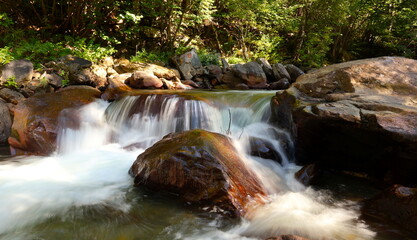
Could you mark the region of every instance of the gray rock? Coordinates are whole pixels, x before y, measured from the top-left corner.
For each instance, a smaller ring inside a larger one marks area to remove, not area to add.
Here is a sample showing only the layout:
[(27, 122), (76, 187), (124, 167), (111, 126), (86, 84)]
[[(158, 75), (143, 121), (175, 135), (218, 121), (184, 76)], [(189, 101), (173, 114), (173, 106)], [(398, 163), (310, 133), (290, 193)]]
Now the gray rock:
[(92, 66), (92, 62), (88, 60), (78, 57), (70, 55), (67, 55), (57, 60), (56, 64), (57, 66), (64, 70), (68, 71), (72, 74), (76, 74), (77, 73), (82, 69), (88, 68)]
[(4, 83), (10, 79), (12, 79), (20, 86), (27, 82), (31, 80), (33, 75), (33, 64), (28, 60), (15, 60), (5, 65), (2, 70), (2, 74), (0, 78), (0, 83)]
[[(255, 61), (260, 64), (267, 78), (268, 82), (274, 82), (276, 79), (273, 72), (273, 69), (269, 63), (265, 58), (259, 58)], [(278, 79), (280, 79), (279, 77)]]
[(281, 80), (279, 79), (285, 78), (291, 81), (291, 77), (287, 70), (286, 69), (281, 63), (277, 63), (272, 66), (274, 76), (276, 80)]
[(232, 67), (232, 71), (236, 77), (242, 79), (242, 83), (245, 83), (249, 88), (253, 88), (258, 89), (265, 88), (267, 85), (267, 81), (266, 76), (260, 64), (259, 64), (255, 62), (251, 62), (241, 65), (242, 64), (237, 64)]
[(295, 82), (298, 77), (306, 73), (303, 72), (303, 71), (294, 65), (292, 64), (287, 64), (285, 67), (285, 68), (288, 72), (291, 78), (290, 79), (291, 83)]
[[(215, 65), (210, 65), (206, 67), (206, 71), (207, 70), (209, 76), (208, 76), (211, 81), (212, 84), (215, 85), (221, 81), (223, 74), (222, 70), (219, 66)], [(213, 84), (214, 83), (216, 84)]]
[(195, 50), (193, 48), (192, 50), (182, 55), (178, 58), (174, 60), (174, 61), (178, 68), (183, 79), (188, 80), (192, 80), (193, 77), (197, 75), (201, 75), (205, 73), (204, 68), (203, 68), (200, 60)]
[(8, 88), (4, 88), (0, 90), (0, 98), (4, 100), (4, 101), (8, 103), (17, 104), (20, 100), (24, 99), (24, 96), (20, 93), (16, 91), (12, 90)]
[(47, 80), (49, 84), (55, 88), (59, 88), (63, 86), (62, 85), (63, 78), (59, 75), (55, 73), (46, 73), (42, 76)]
[(224, 73), (229, 70), (230, 67), (226, 59), (222, 58), (221, 61), (222, 65), (222, 69)]
[(274, 90), (281, 90), (289, 88), (290, 84), (288, 79), (287, 78), (283, 78), (278, 81), (271, 83), (270, 82), (269, 89)]
[(10, 135), (11, 129), (12, 121), (9, 110), (6, 104), (2, 101), (0, 101), (0, 144), (7, 143), (7, 140)]
[(103, 77), (101, 77), (95, 74), (89, 69), (80, 69), (82, 70), (74, 74), (70, 74), (69, 76), (70, 84), (73, 85), (87, 85), (98, 88), (102, 88), (106, 86), (108, 84), (107, 82), (107, 78)]

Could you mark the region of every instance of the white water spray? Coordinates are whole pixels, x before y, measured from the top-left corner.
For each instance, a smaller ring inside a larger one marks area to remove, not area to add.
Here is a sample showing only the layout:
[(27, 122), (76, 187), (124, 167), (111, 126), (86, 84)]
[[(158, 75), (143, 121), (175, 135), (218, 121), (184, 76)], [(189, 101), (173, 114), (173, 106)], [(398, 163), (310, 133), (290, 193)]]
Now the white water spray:
[[(300, 168), (291, 162), (284, 150), (282, 141), (288, 142), (288, 134), (267, 124), (269, 99), (256, 97), (260, 93), (246, 92), (233, 92), (233, 96), (240, 94), (240, 98), (231, 98), (216, 92), (202, 101), (163, 95), (154, 95), (135, 97), (127, 97), (111, 104), (99, 101), (83, 107), (80, 111), (80, 129), (63, 128), (59, 134), (57, 152), (49, 157), (37, 157), (15, 158), (13, 162), (8, 161), (0, 165), (0, 236), (43, 221), (51, 217), (64, 215), (72, 208), (95, 205), (106, 205), (124, 211), (130, 210), (125, 198), (126, 189), (131, 187), (132, 180), (126, 173), (138, 155), (168, 133), (200, 128), (225, 134), (229, 130), (232, 134), (235, 144), (245, 162), (257, 175), (270, 194), (270, 203), (252, 212), (250, 221), (244, 220), (241, 224), (226, 231), (219, 230), (214, 224), (212, 228), (197, 230), (194, 234), (177, 233), (178, 239), (254, 239), (293, 233), (314, 239), (372, 239), (374, 234), (357, 221), (358, 214), (353, 210), (347, 210), (345, 206), (329, 205), (319, 193), (304, 187), (294, 179), (294, 173)], [(250, 138), (258, 138), (272, 146), (280, 155), (282, 163), (248, 155)]]

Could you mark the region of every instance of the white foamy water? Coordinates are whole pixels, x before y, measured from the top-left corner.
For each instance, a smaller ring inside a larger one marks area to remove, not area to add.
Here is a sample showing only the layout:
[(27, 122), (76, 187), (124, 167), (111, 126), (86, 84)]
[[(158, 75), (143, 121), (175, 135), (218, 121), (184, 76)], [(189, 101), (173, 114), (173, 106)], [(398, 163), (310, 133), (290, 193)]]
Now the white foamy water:
[[(329, 204), (329, 198), (311, 189), (307, 189), (294, 179), (294, 174), (299, 168), (285, 152), (284, 143), (292, 150), (288, 134), (267, 124), (269, 97), (256, 97), (258, 93), (244, 93), (236, 92), (241, 98), (234, 99), (220, 93), (213, 93), (213, 98), (207, 97), (205, 102), (177, 97), (157, 95), (135, 97), (127, 97), (110, 105), (102, 101), (95, 102), (82, 108), (79, 112), (80, 120), (79, 129), (64, 128), (60, 130), (57, 152), (50, 157), (24, 157), (5, 162), (0, 165), (0, 238), (13, 239), (13, 233), (56, 216), (65, 216), (70, 209), (86, 206), (103, 205), (123, 211), (128, 212), (131, 204), (126, 200), (126, 190), (132, 186), (132, 178), (126, 173), (138, 155), (168, 133), (198, 128), (223, 133), (230, 132), (235, 144), (247, 166), (254, 171), (270, 194), (269, 203), (251, 212), (248, 220), (242, 220), (241, 224), (229, 227), (225, 230), (215, 223), (210, 224), (203, 228), (185, 232), (180, 229), (175, 233), (176, 239), (259, 239), (282, 234), (296, 234), (313, 239), (372, 239), (374, 234), (357, 220), (358, 214), (352, 207), (345, 204)], [(267, 143), (279, 153), (282, 163), (249, 155), (249, 140), (254, 137)]]

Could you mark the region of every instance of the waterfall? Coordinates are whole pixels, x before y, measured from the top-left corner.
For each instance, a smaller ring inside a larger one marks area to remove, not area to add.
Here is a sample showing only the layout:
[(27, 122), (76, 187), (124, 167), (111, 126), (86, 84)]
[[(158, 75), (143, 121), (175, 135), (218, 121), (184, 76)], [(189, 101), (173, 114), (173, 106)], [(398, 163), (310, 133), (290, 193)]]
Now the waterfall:
[[(17, 157), (0, 163), (0, 239), (28, 239), (30, 234), (25, 229), (53, 218), (65, 216), (74, 209), (98, 205), (124, 212), (129, 212), (132, 204), (125, 196), (132, 187), (132, 180), (126, 172), (139, 154), (169, 133), (200, 128), (225, 134), (229, 132), (245, 164), (256, 173), (270, 195), (267, 205), (253, 211), (250, 218), (225, 229), (218, 228), (216, 224), (208, 225), (212, 227), (185, 232), (178, 230), (171, 239), (256, 239), (292, 233), (316, 239), (372, 239), (374, 235), (365, 225), (357, 221), (358, 213), (347, 203), (337, 203), (331, 204), (328, 196), (300, 184), (293, 176), (299, 168), (288, 153), (292, 147), (289, 134), (267, 123), (270, 116), (269, 101), (273, 93), (262, 91), (229, 91), (227, 92), (200, 92), (182, 93), (178, 95), (156, 94), (149, 94), (137, 96), (128, 96), (110, 104), (100, 100), (85, 106), (79, 110), (79, 127), (75, 129), (62, 124), (59, 131), (57, 152), (48, 157)], [(282, 163), (249, 155), (250, 143), (252, 138), (260, 139), (273, 147), (280, 157)]]

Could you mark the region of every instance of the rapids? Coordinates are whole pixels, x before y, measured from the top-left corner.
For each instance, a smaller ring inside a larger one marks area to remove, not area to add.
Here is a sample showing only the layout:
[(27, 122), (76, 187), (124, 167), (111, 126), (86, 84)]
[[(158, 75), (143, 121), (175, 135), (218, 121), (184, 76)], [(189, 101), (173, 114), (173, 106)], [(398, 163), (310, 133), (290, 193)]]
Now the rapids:
[[(357, 240), (374, 239), (375, 233), (369, 230), (365, 224), (358, 220), (357, 206), (353, 203), (336, 201), (323, 192), (303, 187), (292, 175), (301, 168), (294, 164), (291, 155), (286, 154), (282, 143), (290, 141), (288, 134), (267, 123), (270, 116), (269, 101), (274, 93), (265, 91), (229, 91), (225, 92), (194, 92), (177, 95), (145, 94), (138, 96), (129, 96), (110, 104), (100, 100), (79, 109), (79, 129), (73, 129), (62, 121), (58, 138), (58, 148), (55, 153), (47, 157), (30, 156), (9, 158), (0, 162), (0, 239), (206, 239), (261, 239), (282, 234), (296, 234), (313, 239), (342, 239)], [(253, 211), (250, 215), (250, 220), (244, 219), (236, 221), (197, 209), (189, 210), (170, 196), (156, 197), (132, 187), (133, 181), (127, 173), (129, 168), (140, 153), (167, 134), (198, 128), (230, 135), (245, 162), (257, 175), (270, 194), (268, 204)], [(282, 164), (266, 159), (249, 155), (249, 140), (252, 136), (270, 143), (281, 156)]]

